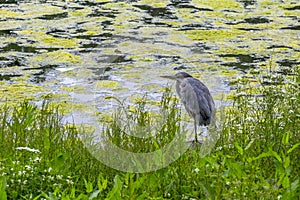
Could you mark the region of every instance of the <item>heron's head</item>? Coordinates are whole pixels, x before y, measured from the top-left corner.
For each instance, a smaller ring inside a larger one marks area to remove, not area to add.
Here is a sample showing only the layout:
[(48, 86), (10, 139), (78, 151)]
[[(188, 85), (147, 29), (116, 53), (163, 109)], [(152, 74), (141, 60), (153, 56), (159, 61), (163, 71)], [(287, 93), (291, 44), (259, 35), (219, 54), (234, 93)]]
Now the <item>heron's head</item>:
[(181, 81), (182, 80), (185, 78), (192, 77), (192, 76), (187, 73), (183, 72), (179, 72), (177, 73), (174, 75), (167, 76), (169, 75), (165, 76), (160, 76), (163, 78), (167, 78), (169, 79)]

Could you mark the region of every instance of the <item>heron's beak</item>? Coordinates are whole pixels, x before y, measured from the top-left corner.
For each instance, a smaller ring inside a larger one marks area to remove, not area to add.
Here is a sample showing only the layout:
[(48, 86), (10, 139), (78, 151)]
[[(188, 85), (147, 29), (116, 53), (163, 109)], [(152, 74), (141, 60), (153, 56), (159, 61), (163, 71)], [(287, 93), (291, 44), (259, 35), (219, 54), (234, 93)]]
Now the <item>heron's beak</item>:
[(160, 76), (160, 77), (169, 79), (176, 80), (176, 78), (173, 74), (173, 76), (171, 75), (169, 76)]

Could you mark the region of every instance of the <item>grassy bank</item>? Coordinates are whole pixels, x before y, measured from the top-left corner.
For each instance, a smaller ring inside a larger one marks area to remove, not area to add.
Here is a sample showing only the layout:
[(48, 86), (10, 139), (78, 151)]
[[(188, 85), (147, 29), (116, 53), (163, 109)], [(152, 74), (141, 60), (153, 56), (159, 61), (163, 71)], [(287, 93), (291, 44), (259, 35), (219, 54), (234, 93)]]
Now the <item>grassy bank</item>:
[[(199, 148), (191, 148), (178, 159), (167, 167), (153, 172), (136, 174), (120, 172), (105, 166), (93, 157), (85, 148), (74, 125), (62, 125), (62, 119), (57, 108), (46, 102), (40, 108), (25, 101), (20, 103), (13, 107), (2, 105), (0, 113), (0, 199), (106, 199), (258, 199), (295, 199), (300, 196), (299, 176), (300, 168), (299, 81), (299, 67), (288, 76), (276, 73), (258, 74), (249, 74), (245, 77), (236, 80), (237, 89), (232, 96), (233, 103), (231, 107), (227, 107), (220, 137), (216, 145), (210, 154), (203, 158), (199, 157)], [(114, 115), (112, 122), (106, 129), (106, 134), (117, 144), (125, 148), (133, 147), (133, 151), (149, 152), (167, 143), (175, 135), (180, 119), (180, 110), (176, 107), (177, 103), (170, 93), (166, 93), (160, 105), (167, 114), (165, 119), (168, 132), (161, 131), (159, 142), (156, 147), (150, 138), (145, 139), (146, 145), (133, 146), (142, 142), (128, 139), (122, 133), (118, 124), (118, 115)], [(130, 111), (132, 119), (138, 121), (139, 126), (147, 126), (152, 116), (142, 107), (148, 102), (140, 102), (135, 108)]]

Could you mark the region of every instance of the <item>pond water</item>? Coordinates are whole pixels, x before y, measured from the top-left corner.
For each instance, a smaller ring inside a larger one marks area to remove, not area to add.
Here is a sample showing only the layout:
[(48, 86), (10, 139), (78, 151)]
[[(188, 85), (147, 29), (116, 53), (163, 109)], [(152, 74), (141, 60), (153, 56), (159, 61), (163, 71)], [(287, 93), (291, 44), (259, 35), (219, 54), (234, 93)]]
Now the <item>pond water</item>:
[(8, 0), (0, 2), (0, 79), (1, 101), (25, 98), (36, 100), (45, 97), (58, 102), (66, 102), (66, 110), (87, 110), (95, 105), (99, 112), (104, 112), (115, 105), (111, 100), (106, 100), (105, 97), (112, 96), (133, 100), (146, 94), (154, 100), (159, 100), (164, 86), (173, 84), (159, 77), (161, 75), (173, 74), (180, 70), (188, 72), (200, 79), (208, 86), (217, 101), (234, 86), (228, 84), (231, 79), (252, 70), (265, 68), (285, 72), (295, 65), (299, 65), (300, 49), (300, 5), (298, 0), (181, 0), (152, 0), (120, 1), (116, 0), (54, 1), (21, 1)]

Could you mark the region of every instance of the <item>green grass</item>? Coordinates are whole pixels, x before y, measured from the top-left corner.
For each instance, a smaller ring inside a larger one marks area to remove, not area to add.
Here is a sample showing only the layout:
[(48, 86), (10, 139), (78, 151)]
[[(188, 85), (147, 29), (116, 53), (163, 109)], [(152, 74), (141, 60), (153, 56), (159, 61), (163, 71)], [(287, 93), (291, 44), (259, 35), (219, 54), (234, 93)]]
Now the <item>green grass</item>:
[[(74, 125), (66, 125), (62, 123), (62, 116), (58, 113), (59, 108), (45, 102), (39, 107), (25, 101), (11, 107), (6, 104), (1, 105), (0, 119), (0, 199), (150, 199), (297, 199), (300, 195), (299, 177), (300, 171), (300, 140), (299, 83), (300, 71), (298, 66), (288, 77), (274, 72), (256, 74), (256, 84), (245, 78), (237, 80), (237, 89), (233, 96), (232, 106), (226, 108), (220, 138), (211, 153), (204, 157), (200, 157), (200, 148), (191, 148), (177, 160), (168, 166), (153, 172), (141, 173), (126, 173), (109, 168), (97, 160), (86, 150)], [(116, 144), (125, 149), (137, 152), (148, 152), (160, 148), (169, 142), (180, 130), (181, 113), (176, 100), (167, 89), (160, 103), (161, 118), (152, 114), (146, 107), (149, 102), (145, 98), (138, 102), (133, 109), (122, 106), (127, 117), (125, 120), (137, 122), (138, 128), (151, 126), (155, 123), (162, 121), (158, 127), (163, 127), (157, 134), (151, 137), (138, 138), (130, 137), (124, 134), (125, 127), (121, 124), (120, 113), (116, 112), (111, 123), (105, 125), (105, 132), (107, 137)], [(17, 147), (29, 147), (24, 149)]]
[(133, 109), (119, 101), (120, 106), (113, 115), (113, 122), (109, 124), (105, 124), (106, 128), (104, 136), (111, 142), (125, 150), (138, 153), (152, 152), (162, 148), (171, 142), (175, 134), (180, 134), (180, 124), (181, 119), (180, 110), (178, 107), (178, 98), (171, 98), (171, 89), (167, 87), (161, 99), (159, 107), (160, 108), (158, 113), (151, 112), (148, 104), (151, 104), (147, 100), (147, 96), (137, 100)]

